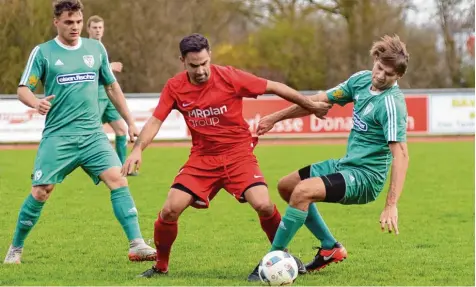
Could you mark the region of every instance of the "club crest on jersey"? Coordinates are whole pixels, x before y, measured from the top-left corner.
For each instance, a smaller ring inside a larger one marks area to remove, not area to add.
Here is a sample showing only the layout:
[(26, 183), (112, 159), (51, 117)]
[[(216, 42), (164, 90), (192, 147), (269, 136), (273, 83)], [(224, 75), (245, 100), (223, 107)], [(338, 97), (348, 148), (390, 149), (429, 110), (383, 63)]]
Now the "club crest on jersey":
[(88, 67), (92, 68), (94, 65), (94, 59), (93, 55), (84, 55), (83, 58), (84, 62)]
[(364, 111), (363, 116), (364, 116), (370, 113), (372, 110), (374, 106), (372, 103), (369, 103), (366, 107)]

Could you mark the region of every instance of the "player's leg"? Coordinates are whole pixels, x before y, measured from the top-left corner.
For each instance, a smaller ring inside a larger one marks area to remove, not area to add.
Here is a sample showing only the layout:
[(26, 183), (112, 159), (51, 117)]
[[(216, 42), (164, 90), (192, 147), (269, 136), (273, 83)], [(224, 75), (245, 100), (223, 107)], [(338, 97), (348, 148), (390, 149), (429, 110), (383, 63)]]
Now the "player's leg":
[[(292, 193), (295, 188), (301, 181), (311, 177), (311, 170), (313, 170), (312, 176), (318, 176), (321, 174), (335, 173), (332, 162), (322, 162), (314, 165), (307, 166), (284, 177), (278, 182), (278, 190), (282, 198), (289, 203), (290, 198)], [(308, 210), (308, 215), (305, 222), (306, 226), (311, 232), (321, 243), (321, 247), (325, 249), (331, 249), (337, 242), (330, 231), (318, 210), (315, 203), (310, 203)]]
[[(295, 188), (291, 195), (287, 212), (298, 211), (304, 211), (306, 207), (313, 206), (311, 202), (340, 202), (345, 197), (346, 191), (346, 184), (344, 178), (341, 173), (332, 173), (334, 174), (324, 175), (320, 177), (313, 177), (302, 180)], [(343, 260), (347, 257), (347, 250), (339, 243), (335, 241), (332, 246), (319, 248), (314, 260), (306, 265), (307, 271), (319, 270), (333, 262), (339, 262)], [(287, 230), (279, 229), (277, 233), (275, 242), (273, 243), (273, 247), (281, 248), (282, 245), (286, 246), (293, 235), (286, 234), (289, 229), (289, 233), (294, 232), (295, 228), (291, 223), (291, 227)], [(311, 224), (315, 224), (320, 232), (320, 237), (325, 237), (327, 232), (329, 237), (332, 236), (324, 222), (318, 213)]]
[[(258, 182), (247, 188), (244, 194), (245, 199), (253, 208), (258, 214), (261, 226), (263, 230), (266, 234), (271, 244), (275, 237), (279, 225), (281, 221), (281, 216), (275, 205), (272, 202), (269, 195), (268, 189), (264, 182)], [(251, 282), (260, 281), (259, 274), (259, 263), (249, 275), (247, 280)], [(299, 258), (293, 256), (298, 264), (298, 270), (301, 275), (307, 272), (304, 265)]]
[(50, 137), (41, 140), (37, 153), (31, 178), (32, 180), (32, 187), (31, 192), (24, 201), (20, 209), (13, 239), (6, 257), (3, 263), (21, 263), (21, 257), (25, 240), (32, 229), (38, 221), (45, 203), (53, 190), (55, 184), (63, 181), (63, 179), (77, 167), (77, 154), (75, 138), (69, 137)]
[(30, 193), (23, 203), (20, 209), (13, 239), (6, 256), (4, 260), (4, 264), (21, 264), (21, 257), (23, 250), (24, 242), (26, 238), (39, 219), (41, 212), (46, 201), (49, 197), (55, 186), (51, 184), (49, 185), (45, 185), (33, 186)]
[[(267, 236), (272, 243), (281, 220), (281, 216), (275, 205), (271, 200), (264, 177), (259, 167), (256, 157), (250, 153), (237, 157), (232, 163), (228, 164), (225, 170), (224, 187), (230, 194), (234, 195), (237, 200), (241, 202), (248, 202), (257, 213), (258, 215), (261, 227)], [(248, 275), (248, 281), (259, 281), (258, 266)], [(304, 264), (296, 257), (301, 274), (305, 272)]]
[[(310, 199), (313, 200), (320, 200), (325, 202), (329, 202), (345, 204), (365, 204), (376, 199), (378, 194), (377, 190), (381, 190), (381, 186), (374, 185), (365, 171), (361, 171), (356, 168), (351, 170), (340, 170), (336, 173), (321, 176), (320, 179), (324, 183), (325, 189), (325, 197), (322, 198), (323, 193), (319, 198)], [(305, 265), (308, 271), (320, 270), (333, 262), (339, 262), (343, 260), (347, 257), (347, 252), (344, 246), (337, 241), (331, 246), (331, 240), (325, 247), (323, 240), (323, 245), (318, 250), (313, 260)], [(308, 198), (314, 187), (311, 179), (307, 179), (302, 182), (294, 189), (293, 194), (296, 192), (301, 193), (300, 197), (305, 198), (307, 192)], [(315, 220), (314, 224), (322, 231), (328, 230), (323, 221)], [(311, 176), (317, 176), (311, 168)], [(314, 177), (314, 181), (319, 181), (319, 178)], [(291, 195), (291, 202), (294, 195)]]
[(102, 122), (107, 123), (111, 126), (115, 134), (115, 148), (119, 158), (122, 164), (124, 163), (127, 155), (127, 128), (120, 115), (113, 105), (111, 101), (107, 100), (101, 100), (105, 102), (104, 112), (102, 114)]
[(178, 233), (178, 219), (184, 210), (193, 203), (194, 199), (192, 194), (184, 191), (189, 189), (180, 184), (174, 184), (175, 188), (173, 186), (169, 191), (168, 196), (154, 224), (154, 240), (157, 252), (156, 264), (151, 269), (147, 270), (139, 276), (148, 278), (168, 273), (171, 249)]
[[(144, 272), (139, 276), (149, 278), (168, 273), (170, 256), (171, 250), (178, 233), (178, 220), (183, 211), (190, 206), (197, 208), (208, 208), (210, 199), (211, 201), (219, 189), (217, 181), (219, 178), (212, 176), (194, 176), (203, 172), (186, 164), (176, 177), (172, 185), (167, 198), (162, 208), (154, 225), (154, 240), (157, 251), (157, 260), (155, 265), (150, 269)], [(192, 157), (188, 163), (194, 160)]]
[(265, 233), (270, 242), (272, 242), (274, 238), (277, 229), (281, 220), (281, 216), (278, 210), (274, 204), (270, 199), (268, 189), (264, 182), (259, 182), (254, 185), (250, 187), (246, 188), (244, 195), (245, 199), (257, 213), (259, 218), (260, 224), (262, 229)]
[(272, 242), (281, 219), (281, 215), (274, 204), (271, 200), (264, 177), (259, 167), (256, 157), (252, 154), (244, 152), (243, 156), (237, 156), (226, 165), (223, 176), (224, 188), (239, 201), (243, 203), (248, 202), (258, 215), (261, 227), (266, 234), (270, 242)]
[(127, 155), (127, 128), (125, 124), (122, 120), (117, 120), (115, 121), (109, 122), (110, 127), (111, 126), (115, 133), (115, 148), (119, 158), (122, 164), (124, 163)]
[(97, 133), (92, 135), (84, 136), (80, 142), (80, 164), (97, 185), (101, 180), (106, 184), (110, 191), (110, 197), (114, 214), (121, 225), (129, 241), (129, 251), (128, 256), (130, 261), (153, 261), (156, 257), (155, 249), (149, 246), (144, 241), (140, 229), (138, 217), (138, 212), (128, 186), (127, 179), (121, 176), (121, 164), (117, 155), (112, 148), (108, 141), (107, 136), (103, 133)]

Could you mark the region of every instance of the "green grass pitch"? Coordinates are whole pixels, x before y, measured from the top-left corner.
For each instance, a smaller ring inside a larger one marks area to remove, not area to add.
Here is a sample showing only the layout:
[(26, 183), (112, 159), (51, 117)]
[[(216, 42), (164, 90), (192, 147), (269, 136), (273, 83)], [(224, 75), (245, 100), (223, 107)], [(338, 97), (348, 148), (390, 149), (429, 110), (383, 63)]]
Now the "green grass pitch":
[[(0, 265), (0, 285), (251, 285), (244, 279), (270, 247), (265, 235), (261, 230), (258, 218), (249, 205), (240, 203), (223, 191), (213, 201), (209, 210), (186, 209), (179, 222), (179, 234), (172, 251), (169, 276), (151, 279), (135, 278), (139, 274), (149, 268), (153, 263), (132, 263), (127, 260), (127, 241), (112, 211), (108, 191), (104, 185), (94, 186), (85, 173), (78, 169), (56, 188), (44, 209), (41, 217), (26, 242), (22, 266)], [(475, 193), (474, 142), (453, 142), (449, 143), (409, 143), (410, 165), (403, 194), (399, 203), (399, 237), (381, 232), (378, 223), (386, 195), (386, 188), (377, 201), (364, 206), (344, 206), (320, 203), (318, 207), (337, 239), (346, 246), (350, 257), (342, 263), (331, 265), (320, 272), (299, 277), (295, 285), (453, 285), (475, 285), (474, 197)], [(128, 179), (139, 212), (141, 228), (146, 241), (153, 238), (153, 222), (166, 197), (168, 189), (177, 171), (188, 155), (188, 149), (179, 147), (172, 148), (160, 147), (146, 150), (140, 176)], [(30, 176), (35, 150), (0, 150), (0, 254), (2, 260), (10, 243), (19, 208), (30, 189)], [(346, 145), (268, 146), (257, 146), (256, 153), (270, 187), (271, 196), (283, 214), (286, 205), (279, 197), (275, 188), (280, 177), (309, 163), (343, 155)], [(313, 246), (319, 245), (307, 229), (302, 228), (291, 243), (290, 251), (307, 262), (314, 256)]]

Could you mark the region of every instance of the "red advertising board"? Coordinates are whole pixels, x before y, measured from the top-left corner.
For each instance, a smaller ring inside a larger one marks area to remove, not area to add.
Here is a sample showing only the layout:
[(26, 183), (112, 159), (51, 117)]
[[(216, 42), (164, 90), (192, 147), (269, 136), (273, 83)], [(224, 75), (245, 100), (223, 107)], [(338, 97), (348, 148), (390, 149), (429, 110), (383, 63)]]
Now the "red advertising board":
[[(300, 118), (285, 120), (277, 124), (267, 135), (291, 136), (293, 135), (300, 136), (323, 135), (336, 135), (341, 136), (349, 133), (352, 127), (352, 116), (353, 104), (348, 104), (343, 107), (336, 105), (330, 110), (325, 120), (321, 120), (314, 116), (308, 116)], [(244, 102), (243, 115), (250, 125), (250, 129), (254, 134), (260, 118), (289, 106), (290, 104), (284, 100), (276, 97), (262, 97), (255, 100), (247, 98)], [(408, 112), (408, 120), (407, 129), (409, 133), (424, 133), (428, 132), (428, 95), (412, 95), (406, 97), (406, 101)]]

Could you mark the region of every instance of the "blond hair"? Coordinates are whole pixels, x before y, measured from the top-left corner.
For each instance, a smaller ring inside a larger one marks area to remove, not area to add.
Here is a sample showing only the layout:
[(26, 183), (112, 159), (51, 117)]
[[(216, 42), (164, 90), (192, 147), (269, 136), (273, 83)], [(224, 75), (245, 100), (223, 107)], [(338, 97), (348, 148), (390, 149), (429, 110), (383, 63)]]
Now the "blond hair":
[(398, 35), (390, 36), (386, 35), (378, 41), (374, 42), (372, 47), (370, 51), (370, 55), (376, 60), (381, 62), (382, 64), (393, 67), (397, 74), (401, 76), (406, 72), (408, 64), (409, 59), (409, 55), (406, 49), (406, 45), (400, 39)]
[(101, 17), (97, 15), (94, 15), (90, 17), (89, 18), (87, 21), (87, 27), (89, 28), (91, 23), (95, 23), (104, 22), (104, 19)]

